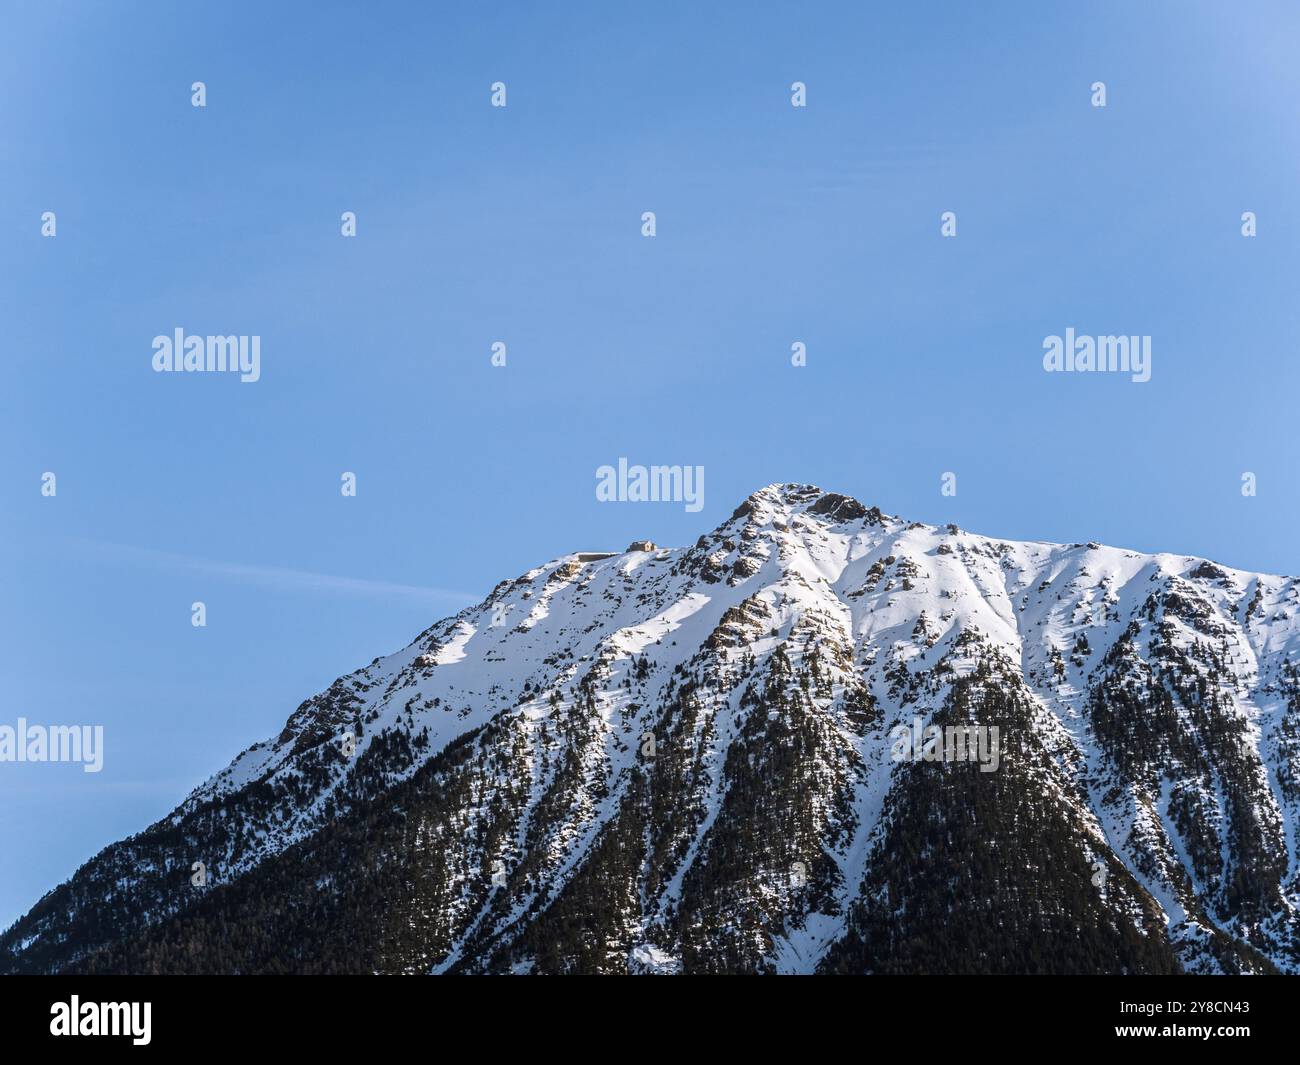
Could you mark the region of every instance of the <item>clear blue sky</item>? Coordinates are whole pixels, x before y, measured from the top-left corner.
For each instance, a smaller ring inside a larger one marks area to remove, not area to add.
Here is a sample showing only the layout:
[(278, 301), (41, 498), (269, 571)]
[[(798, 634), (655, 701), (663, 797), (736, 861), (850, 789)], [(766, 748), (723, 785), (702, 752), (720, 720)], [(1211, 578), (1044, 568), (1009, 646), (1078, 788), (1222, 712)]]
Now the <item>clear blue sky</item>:
[[(1293, 4), (738, 4), (658, 3), (612, 14), (608, 4), (72, 4), (4, 3), (0, 59), (0, 289), (6, 386), (0, 392), (0, 720), (105, 725), (104, 772), (63, 765), (0, 765), (0, 926), (102, 846), (154, 820), (245, 746), (275, 732), (300, 700), (530, 566), (570, 550), (691, 542), (764, 483), (817, 482), (904, 516), (1013, 538), (1103, 542), (1208, 556), (1246, 569), (1300, 571), (1296, 422), (1300, 189), (1300, 10)], [(261, 335), (261, 381), (151, 372), (151, 338), (173, 331)], [(1042, 339), (1065, 331), (1152, 335), (1153, 380), (1043, 373)], [(705, 466), (705, 506), (597, 504), (594, 469), (618, 460)], [(944, 210), (958, 213), (958, 237), (938, 236)], [(339, 236), (342, 211), (357, 212), (359, 236)], [(508, 107), (489, 107), (489, 85), (507, 83)], [(1259, 237), (1239, 235), (1244, 210), (1258, 213)], [(357, 498), (339, 495), (342, 471), (358, 473)], [(40, 237), (41, 212), (57, 212), (57, 238)], [(794, 80), (808, 84), (807, 109), (789, 106)], [(808, 367), (789, 366), (794, 340), (808, 344)], [(495, 340), (508, 344), (508, 367), (488, 365)], [(190, 626), (192, 601), (207, 603), (208, 627)], [(1095, 80), (1107, 83), (1108, 107), (1089, 106)], [(207, 108), (190, 106), (193, 81), (207, 83)], [(39, 494), (45, 470), (58, 474), (57, 498)], [(1258, 497), (1239, 494), (1245, 470), (1258, 475)], [(958, 474), (958, 495), (940, 495), (942, 472)], [(646, 210), (657, 212), (658, 236), (639, 235)]]

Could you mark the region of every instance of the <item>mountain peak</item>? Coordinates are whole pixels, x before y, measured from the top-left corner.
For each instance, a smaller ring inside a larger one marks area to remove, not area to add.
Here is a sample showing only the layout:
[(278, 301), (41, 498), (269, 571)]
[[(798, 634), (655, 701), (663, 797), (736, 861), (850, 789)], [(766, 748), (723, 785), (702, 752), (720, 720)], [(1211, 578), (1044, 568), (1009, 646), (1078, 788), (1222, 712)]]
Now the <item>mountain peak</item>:
[(833, 524), (838, 524), (864, 519), (879, 523), (882, 516), (878, 508), (868, 508), (852, 497), (823, 489), (814, 485), (789, 482), (783, 483), (778, 482), (766, 486), (749, 495), (733, 513), (731, 518), (748, 517), (761, 525), (776, 520), (788, 521), (795, 513), (806, 513), (819, 516)]
[[(158, 824), (103, 851), (0, 938), (0, 971), (260, 971), (284, 966), (278, 941), (262, 932), (268, 904), (291, 920), (302, 970), (385, 972), (1042, 971), (1047, 941), (1056, 971), (1300, 972), (1300, 592), (1296, 580), (1225, 569), (1199, 560), (1091, 546), (1002, 541), (885, 516), (851, 497), (806, 484), (774, 483), (749, 495), (729, 520), (685, 550), (634, 540), (626, 552), (580, 551), (501, 582), (484, 602), (433, 624), (409, 646), (341, 678), (299, 706), (274, 738), (250, 747)], [(900, 740), (957, 727), (997, 730), (997, 757), (979, 765), (897, 755)], [(188, 870), (199, 860), (220, 891), (194, 892)]]

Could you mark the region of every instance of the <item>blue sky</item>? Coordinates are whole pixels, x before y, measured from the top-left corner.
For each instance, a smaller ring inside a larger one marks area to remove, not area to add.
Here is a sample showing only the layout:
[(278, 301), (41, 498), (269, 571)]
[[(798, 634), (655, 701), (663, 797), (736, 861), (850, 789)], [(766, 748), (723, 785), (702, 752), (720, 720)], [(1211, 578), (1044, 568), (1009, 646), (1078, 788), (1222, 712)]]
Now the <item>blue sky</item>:
[[(775, 4), (546, 5), (5, 3), (0, 58), (0, 299), (7, 339), (0, 405), (0, 721), (103, 724), (106, 768), (0, 764), (0, 925), (7, 924), (102, 846), (153, 821), (244, 747), (275, 732), (301, 700), (532, 565), (572, 550), (691, 542), (764, 483), (815, 482), (904, 516), (1010, 538), (1086, 541), (1205, 555), (1243, 569), (1300, 571), (1295, 430), (1300, 69), (1294, 61), (1300, 12), (1293, 4)], [(152, 337), (175, 330), (261, 336), (262, 380), (151, 372)], [(1065, 331), (1152, 336), (1153, 379), (1043, 373), (1042, 340)], [(594, 470), (619, 459), (705, 466), (705, 504), (599, 504)], [(941, 211), (957, 212), (958, 237), (939, 237)], [(506, 82), (508, 107), (490, 107), (489, 85)], [(358, 236), (340, 236), (340, 213), (357, 212)], [(808, 107), (789, 106), (793, 81), (807, 83)], [(339, 494), (342, 471), (358, 474), (357, 498)], [(1240, 236), (1245, 210), (1258, 214), (1259, 237)], [(57, 237), (40, 236), (43, 211), (57, 212)], [(657, 213), (657, 236), (640, 236), (641, 212)], [(40, 496), (42, 472), (57, 473), (57, 497)], [(190, 106), (193, 81), (206, 82), (207, 108)], [(194, 600), (206, 602), (207, 628), (189, 624)], [(507, 367), (488, 364), (496, 340), (508, 344)], [(808, 366), (790, 366), (792, 342), (807, 344)], [(1242, 472), (1257, 474), (1257, 497), (1240, 495)], [(940, 495), (942, 472), (957, 473), (957, 496)], [(1107, 83), (1107, 107), (1089, 105), (1096, 80)]]

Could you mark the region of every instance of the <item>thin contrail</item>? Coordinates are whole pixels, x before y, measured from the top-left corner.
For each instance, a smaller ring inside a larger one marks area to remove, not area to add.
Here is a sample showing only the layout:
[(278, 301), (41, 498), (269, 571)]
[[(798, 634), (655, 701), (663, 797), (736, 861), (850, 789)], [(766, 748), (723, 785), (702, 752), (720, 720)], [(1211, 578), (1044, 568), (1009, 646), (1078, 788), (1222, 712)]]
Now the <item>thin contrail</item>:
[(171, 552), (92, 540), (78, 540), (74, 542), (99, 554), (131, 562), (177, 569), (288, 591), (308, 591), (387, 598), (399, 598), (432, 604), (455, 604), (463, 606), (479, 602), (483, 597), (460, 591), (378, 580), (318, 573), (283, 567), (214, 560)]

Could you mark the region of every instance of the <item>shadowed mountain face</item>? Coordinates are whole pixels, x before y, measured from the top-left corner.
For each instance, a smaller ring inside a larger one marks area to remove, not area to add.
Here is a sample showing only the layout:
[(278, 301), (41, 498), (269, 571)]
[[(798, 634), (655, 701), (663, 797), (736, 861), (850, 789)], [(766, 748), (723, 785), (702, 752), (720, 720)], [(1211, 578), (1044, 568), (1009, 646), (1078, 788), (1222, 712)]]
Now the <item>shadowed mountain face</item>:
[(0, 937), (0, 972), (1300, 972), (1300, 581), (1226, 569), (1201, 560), (1099, 547), (1007, 542), (903, 521), (810, 486), (773, 485), (750, 496), (729, 520), (689, 548), (569, 555), (497, 586), (484, 603), (434, 625), (403, 650), (344, 677), (296, 709), (277, 738), (252, 746), (159, 823), (101, 852)]

